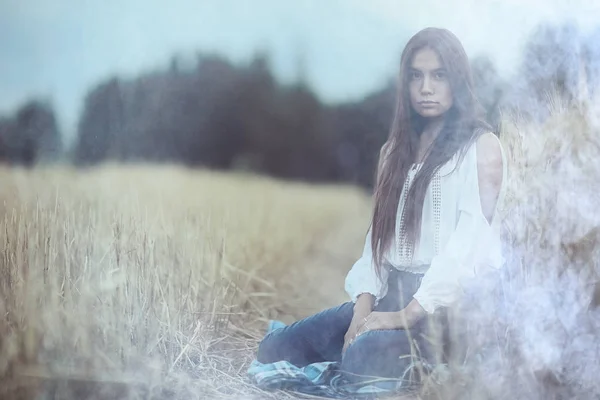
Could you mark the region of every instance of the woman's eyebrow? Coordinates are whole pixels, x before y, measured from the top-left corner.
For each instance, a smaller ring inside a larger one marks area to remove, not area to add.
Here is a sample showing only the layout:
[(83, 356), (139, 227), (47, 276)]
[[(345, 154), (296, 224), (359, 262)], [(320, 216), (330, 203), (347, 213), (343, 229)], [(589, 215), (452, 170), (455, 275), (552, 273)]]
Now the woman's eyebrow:
[[(422, 69), (413, 67), (409, 67), (409, 71), (412, 72), (423, 72), (428, 70), (426, 69)], [(430, 71), (432, 72), (447, 72), (446, 68), (442, 67), (441, 67), (439, 68), (437, 68)]]

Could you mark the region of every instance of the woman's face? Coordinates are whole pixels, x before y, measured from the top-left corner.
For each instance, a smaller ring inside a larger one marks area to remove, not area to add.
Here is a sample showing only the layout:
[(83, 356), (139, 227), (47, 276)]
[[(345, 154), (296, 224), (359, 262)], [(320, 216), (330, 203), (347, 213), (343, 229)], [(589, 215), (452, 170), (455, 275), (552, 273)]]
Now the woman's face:
[(453, 102), (452, 94), (446, 71), (440, 61), (436, 52), (429, 48), (424, 48), (417, 51), (414, 56), (408, 70), (408, 77), (411, 106), (418, 114), (425, 118), (434, 118), (439, 117), (446, 113), (452, 106)]

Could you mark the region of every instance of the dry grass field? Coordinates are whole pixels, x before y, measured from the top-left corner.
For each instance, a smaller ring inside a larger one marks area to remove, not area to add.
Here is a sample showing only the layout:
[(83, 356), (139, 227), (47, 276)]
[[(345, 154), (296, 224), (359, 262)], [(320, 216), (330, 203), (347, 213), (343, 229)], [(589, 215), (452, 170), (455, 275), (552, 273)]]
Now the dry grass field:
[[(39, 390), (73, 390), (66, 380), (58, 388), (48, 387), (61, 380), (40, 378), (71, 378), (75, 382), (127, 382), (152, 398), (176, 394), (176, 398), (185, 398), (186, 393), (203, 398), (239, 393), (242, 374), (268, 319), (274, 317), (289, 321), (315, 311), (324, 304), (344, 301), (343, 280), (346, 267), (358, 256), (369, 213), (369, 199), (358, 189), (285, 183), (257, 177), (193, 171), (172, 167), (140, 166), (106, 166), (83, 172), (61, 167), (29, 171), (1, 170), (3, 211), (1, 223), (2, 262), (1, 343), (0, 370), (5, 391), (25, 384), (31, 392), (38, 383), (45, 384)], [(326, 280), (314, 274), (325, 271)]]
[[(345, 300), (343, 277), (360, 252), (370, 213), (370, 198), (357, 188), (289, 183), (248, 175), (189, 170), (172, 166), (106, 165), (96, 169), (80, 170), (57, 166), (27, 170), (0, 169), (0, 398), (16, 399), (135, 398), (153, 399), (230, 398), (287, 398), (292, 394), (261, 392), (247, 384), (244, 373), (269, 318), (279, 318), (288, 322)], [(480, 301), (463, 306), (474, 322), (468, 335), (475, 350), (497, 340), (496, 351), (475, 364), (449, 366), (452, 378), (425, 385), (424, 398), (550, 398), (570, 392), (576, 398), (600, 394), (596, 376), (600, 376), (600, 321), (594, 297), (599, 274), (600, 212), (600, 132), (590, 109), (555, 105), (553, 119), (541, 127), (509, 116), (501, 137), (510, 159), (508, 194), (501, 210), (507, 249), (507, 273), (492, 283), (503, 294), (501, 299), (483, 286), (474, 290)]]

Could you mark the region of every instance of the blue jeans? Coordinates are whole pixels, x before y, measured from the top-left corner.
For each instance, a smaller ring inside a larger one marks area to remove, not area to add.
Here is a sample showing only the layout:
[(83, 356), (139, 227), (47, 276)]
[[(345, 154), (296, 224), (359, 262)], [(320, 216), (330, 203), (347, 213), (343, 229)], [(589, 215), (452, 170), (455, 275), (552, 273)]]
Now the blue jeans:
[[(342, 353), (344, 338), (353, 317), (353, 302), (347, 302), (338, 306), (325, 310), (270, 333), (260, 343), (256, 360), (262, 363), (269, 363), (284, 360), (300, 367), (317, 362), (329, 361), (340, 362), (340, 368), (350, 382), (357, 383), (374, 377), (387, 378), (401, 378), (414, 362), (416, 357), (432, 363), (447, 337), (445, 318), (434, 318), (424, 317), (409, 330), (373, 330), (361, 335)], [(398, 311), (403, 308), (410, 302), (420, 283), (422, 275), (405, 272), (390, 268), (390, 277), (388, 283), (388, 293), (375, 308), (375, 311), (387, 312)], [(430, 343), (432, 336), (434, 343)]]

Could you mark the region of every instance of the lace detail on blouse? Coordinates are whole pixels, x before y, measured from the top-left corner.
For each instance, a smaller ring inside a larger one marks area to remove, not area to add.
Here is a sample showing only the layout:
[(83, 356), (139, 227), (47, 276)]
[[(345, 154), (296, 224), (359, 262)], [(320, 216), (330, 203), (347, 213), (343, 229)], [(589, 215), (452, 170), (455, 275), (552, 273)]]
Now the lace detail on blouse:
[[(397, 250), (400, 263), (399, 269), (402, 269), (402, 266), (410, 266), (413, 262), (414, 251), (408, 240), (408, 236), (406, 231), (405, 212), (405, 206), (409, 189), (413, 182), (420, 168), (418, 165), (413, 165), (410, 170), (404, 185), (400, 202), (402, 209), (401, 216), (398, 222), (400, 226), (397, 241)], [(439, 167), (434, 174), (430, 183), (431, 187), (433, 208), (433, 247), (432, 251), (433, 255), (438, 255), (440, 250), (440, 230), (442, 202), (442, 193), (440, 172)]]

